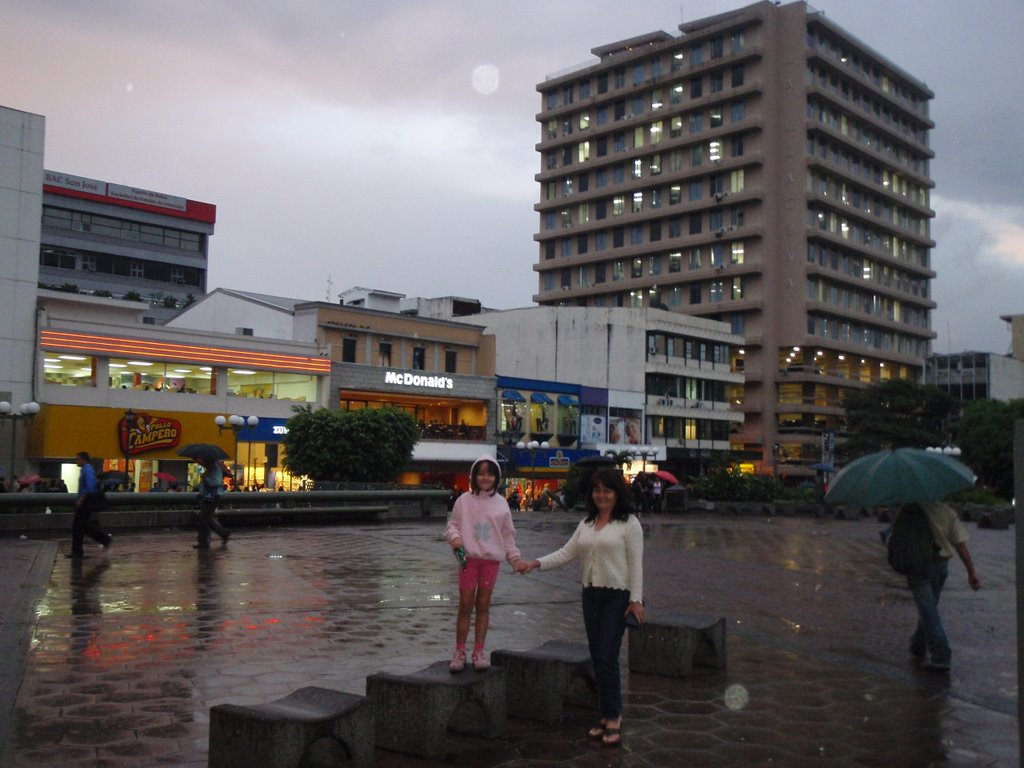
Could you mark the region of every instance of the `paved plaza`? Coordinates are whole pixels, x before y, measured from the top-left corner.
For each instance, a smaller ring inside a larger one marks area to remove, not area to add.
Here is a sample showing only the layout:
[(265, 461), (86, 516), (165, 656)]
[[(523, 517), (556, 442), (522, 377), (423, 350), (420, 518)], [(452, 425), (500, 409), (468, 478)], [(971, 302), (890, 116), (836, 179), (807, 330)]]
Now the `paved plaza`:
[[(954, 561), (941, 605), (954, 653), (951, 676), (919, 671), (906, 650), (916, 613), (902, 578), (888, 570), (874, 520), (667, 515), (644, 518), (646, 597), (650, 619), (669, 609), (720, 615), (728, 620), (728, 669), (672, 679), (623, 673), (626, 698), (622, 749), (605, 748), (584, 736), (595, 714), (570, 708), (561, 724), (550, 725), (510, 719), (507, 735), (494, 741), (452, 735), (445, 757), (430, 761), (377, 749), (376, 764), (384, 768), (445, 765), (478, 768), (637, 766), (879, 766), (1018, 766), (1014, 531), (968, 528), (983, 589), (970, 593), (961, 563)], [(457, 600), (454, 560), (442, 538), (443, 519), (376, 524), (237, 530), (228, 545), (196, 552), (193, 530), (159, 529), (119, 533), (109, 553), (90, 545), (84, 562), (66, 560), (67, 536), (0, 539), (1, 692), (0, 764), (8, 768), (206, 766), (210, 707), (222, 703), (260, 704), (312, 685), (363, 694), (367, 676), (379, 671), (413, 672), (451, 655)], [(583, 642), (576, 563), (560, 570), (517, 576), (504, 569), (495, 591), (488, 648), (529, 649), (551, 638)], [(548, 553), (567, 539), (578, 520), (573, 513), (516, 513), (520, 547), (528, 558)]]

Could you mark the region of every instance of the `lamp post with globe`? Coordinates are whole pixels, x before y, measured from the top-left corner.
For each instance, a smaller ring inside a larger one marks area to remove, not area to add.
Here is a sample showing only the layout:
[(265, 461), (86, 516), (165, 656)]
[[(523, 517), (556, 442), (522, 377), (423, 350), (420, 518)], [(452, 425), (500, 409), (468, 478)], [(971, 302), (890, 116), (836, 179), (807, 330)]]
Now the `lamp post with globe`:
[(26, 423), (34, 418), (39, 412), (41, 408), (40, 404), (34, 401), (21, 404), (16, 410), (9, 401), (0, 401), (0, 424), (9, 419), (12, 421), (11, 430), (10, 465), (11, 480), (13, 481), (16, 473), (16, 437), (18, 420)]

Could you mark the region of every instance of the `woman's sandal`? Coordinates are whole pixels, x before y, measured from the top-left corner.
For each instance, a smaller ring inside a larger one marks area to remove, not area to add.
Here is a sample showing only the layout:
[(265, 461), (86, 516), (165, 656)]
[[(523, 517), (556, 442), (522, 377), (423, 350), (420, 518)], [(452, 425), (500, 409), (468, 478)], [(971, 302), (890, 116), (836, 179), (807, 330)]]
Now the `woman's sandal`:
[(596, 739), (602, 739), (606, 731), (606, 725), (603, 721), (590, 729), (587, 734), (589, 738)]
[(621, 745), (621, 727), (606, 727), (602, 739), (602, 743), (606, 746), (614, 746), (616, 747)]

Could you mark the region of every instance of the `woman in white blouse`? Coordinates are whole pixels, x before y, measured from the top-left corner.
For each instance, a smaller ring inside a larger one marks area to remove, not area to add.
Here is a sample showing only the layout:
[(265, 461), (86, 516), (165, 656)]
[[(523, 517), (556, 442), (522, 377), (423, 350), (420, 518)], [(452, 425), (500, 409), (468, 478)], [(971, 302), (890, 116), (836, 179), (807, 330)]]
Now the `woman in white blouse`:
[(559, 567), (578, 558), (581, 566), (582, 594), (582, 609), (590, 654), (595, 671), (601, 719), (588, 733), (591, 738), (600, 739), (608, 746), (618, 746), (621, 742), (622, 701), (619, 656), (627, 615), (632, 614), (639, 623), (643, 621), (643, 532), (638, 519), (632, 512), (632, 495), (621, 473), (615, 468), (607, 467), (596, 470), (591, 477), (587, 506), (588, 514), (562, 548), (537, 560), (520, 564), (517, 570), (522, 572)]

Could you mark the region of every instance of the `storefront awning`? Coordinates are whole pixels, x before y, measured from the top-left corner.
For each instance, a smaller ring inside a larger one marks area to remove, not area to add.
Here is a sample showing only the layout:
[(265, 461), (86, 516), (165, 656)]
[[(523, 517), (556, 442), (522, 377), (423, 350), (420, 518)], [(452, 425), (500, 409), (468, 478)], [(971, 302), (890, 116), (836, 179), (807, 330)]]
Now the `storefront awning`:
[(531, 394), (530, 398), (532, 403), (543, 404), (553, 404), (553, 402), (549, 396), (543, 393), (535, 393), (537, 392)]
[(563, 406), (578, 407), (579, 404), (576, 399), (568, 395), (559, 395), (557, 399), (559, 405)]
[(525, 398), (517, 391), (513, 390), (504, 390), (502, 393), (502, 401), (519, 402), (525, 402)]

